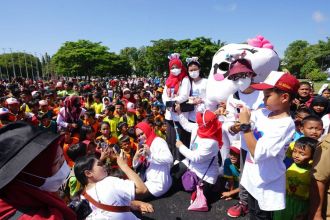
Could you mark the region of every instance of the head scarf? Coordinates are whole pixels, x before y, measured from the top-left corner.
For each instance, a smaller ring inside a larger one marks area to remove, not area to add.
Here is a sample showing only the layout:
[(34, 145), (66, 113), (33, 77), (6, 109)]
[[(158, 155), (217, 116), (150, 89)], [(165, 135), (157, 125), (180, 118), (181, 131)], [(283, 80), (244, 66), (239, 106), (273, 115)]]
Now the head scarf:
[(147, 123), (145, 122), (141, 122), (137, 124), (136, 127), (137, 128), (141, 129), (145, 135), (147, 139), (146, 140), (146, 144), (150, 147), (153, 141), (157, 136), (155, 132), (154, 133), (154, 129)]
[[(183, 79), (183, 78), (187, 77), (187, 71), (181, 60), (179, 58), (179, 54), (171, 54), (173, 55), (169, 56), (170, 61), (169, 62), (169, 76), (166, 81), (167, 91), (168, 97), (171, 97), (171, 88), (174, 88), (174, 94), (177, 94), (179, 89), (180, 84)], [(176, 65), (180, 70), (181, 68), (181, 73), (177, 76), (171, 74), (171, 69), (173, 65)]]
[[(329, 100), (325, 98), (322, 96), (317, 96), (315, 97), (314, 97), (311, 103), (309, 108), (312, 110), (313, 114), (319, 116), (321, 118), (326, 114), (329, 112)], [(316, 111), (312, 108), (317, 105), (319, 106), (323, 106), (324, 108), (323, 112), (319, 113), (315, 112)]]
[(71, 123), (75, 123), (78, 121), (82, 110), (80, 106), (81, 105), (81, 101), (79, 96), (69, 96), (65, 99), (64, 104), (64, 106), (65, 110), (63, 115), (65, 122)]
[(205, 113), (198, 112), (196, 115), (196, 121), (198, 125), (197, 135), (202, 138), (207, 138), (212, 139), (218, 142), (219, 147), (220, 149), (223, 143), (222, 140), (222, 125), (220, 121), (219, 121), (214, 113), (208, 110), (207, 110), (203, 112)]

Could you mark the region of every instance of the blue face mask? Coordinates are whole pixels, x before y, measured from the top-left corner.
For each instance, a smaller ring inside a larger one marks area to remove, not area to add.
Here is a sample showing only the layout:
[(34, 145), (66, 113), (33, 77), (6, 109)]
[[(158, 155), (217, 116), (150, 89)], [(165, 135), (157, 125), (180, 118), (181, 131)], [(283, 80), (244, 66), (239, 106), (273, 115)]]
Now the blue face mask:
[[(53, 176), (45, 178), (46, 177), (37, 176), (37, 175), (22, 171), (22, 173), (39, 178), (45, 180), (44, 184), (38, 187), (33, 185), (32, 186), (36, 187), (44, 191), (50, 192), (54, 192), (58, 191), (58, 190), (65, 181), (67, 177), (68, 177), (70, 173), (70, 169), (65, 160), (63, 164), (61, 167)], [(26, 183), (26, 184), (31, 185), (31, 184)]]

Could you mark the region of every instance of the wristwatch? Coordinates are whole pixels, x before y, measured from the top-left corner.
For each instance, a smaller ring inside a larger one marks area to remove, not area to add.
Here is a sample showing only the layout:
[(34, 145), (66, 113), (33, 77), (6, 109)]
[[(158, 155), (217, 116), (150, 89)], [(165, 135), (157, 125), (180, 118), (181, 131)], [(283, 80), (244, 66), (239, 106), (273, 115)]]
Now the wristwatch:
[(240, 130), (243, 132), (249, 132), (251, 129), (251, 124), (249, 123), (247, 124), (241, 124), (240, 126)]

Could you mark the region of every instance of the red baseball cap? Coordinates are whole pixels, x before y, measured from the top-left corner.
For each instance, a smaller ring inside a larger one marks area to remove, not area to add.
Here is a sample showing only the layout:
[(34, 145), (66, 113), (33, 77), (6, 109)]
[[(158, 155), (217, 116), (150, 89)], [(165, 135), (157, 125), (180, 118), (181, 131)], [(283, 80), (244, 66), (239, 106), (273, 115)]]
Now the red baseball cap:
[(256, 84), (252, 84), (251, 87), (257, 90), (264, 90), (268, 89), (275, 88), (291, 93), (296, 93), (299, 87), (299, 82), (296, 78), (296, 77), (287, 72), (271, 71), (271, 72), (265, 80), (264, 82)]
[(240, 154), (240, 148), (239, 148), (235, 146), (230, 146), (230, 151), (231, 151), (237, 154)]

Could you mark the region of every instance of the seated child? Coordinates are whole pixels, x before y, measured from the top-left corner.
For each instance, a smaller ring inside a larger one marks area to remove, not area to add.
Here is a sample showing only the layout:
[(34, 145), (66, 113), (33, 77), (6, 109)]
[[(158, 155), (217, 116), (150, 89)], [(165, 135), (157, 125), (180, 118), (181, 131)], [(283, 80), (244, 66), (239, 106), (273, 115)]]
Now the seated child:
[(95, 139), (95, 133), (96, 133), (93, 128), (92, 126), (88, 125), (83, 125), (80, 130), (80, 141), (88, 140), (89, 141), (94, 141)]
[(118, 137), (117, 130), (117, 126), (119, 122), (119, 118), (118, 117), (114, 117), (115, 107), (116, 106), (111, 105), (109, 106), (107, 106), (104, 111), (104, 117), (103, 121), (108, 122), (110, 126), (110, 131), (112, 136), (114, 137)]
[(73, 145), (79, 143), (79, 138), (72, 136), (72, 133), (69, 128), (66, 128), (62, 127), (61, 134), (64, 134), (63, 154), (66, 160), (68, 165), (72, 168), (74, 164), (74, 162), (68, 157), (67, 152), (67, 151), (71, 145)]
[(129, 167), (132, 167), (132, 160), (135, 154), (136, 150), (136, 145), (134, 149), (134, 147), (131, 142), (130, 137), (126, 135), (126, 136), (121, 137), (119, 140), (119, 144), (121, 148), (124, 152), (126, 156), (127, 160), (127, 165), (128, 163)]
[(119, 122), (117, 126), (118, 134), (119, 134), (118, 138), (120, 139), (122, 137), (126, 135), (128, 135), (128, 126), (126, 122)]
[(309, 209), (309, 192), (311, 177), (310, 179), (311, 162), (315, 150), (318, 143), (318, 141), (312, 138), (308, 137), (302, 137), (296, 141), (293, 149), (292, 156), (294, 163), (287, 169), (286, 174), (286, 209), (274, 212), (274, 220), (295, 219), (305, 219), (307, 213)]
[(295, 141), (301, 137), (303, 136), (303, 135), (300, 130), (301, 126), (301, 121), (306, 117), (312, 114), (312, 112), (307, 108), (298, 108), (294, 115), (294, 123), (295, 121), (296, 130), (294, 134), (293, 141)]
[(239, 148), (235, 146), (231, 146), (230, 149), (229, 154), (229, 158), (225, 159), (224, 164), (224, 177), (226, 180), (226, 186), (227, 192), (223, 192), (221, 198), (228, 200), (232, 199), (233, 197), (238, 195), (239, 191), (238, 185), (239, 186), (240, 165), (240, 150)]
[[(92, 109), (88, 109), (84, 114), (84, 119), (83, 123), (84, 125), (88, 125), (92, 126), (94, 131), (97, 132), (99, 131), (100, 127), (99, 123), (96, 119), (96, 114), (94, 110)], [(97, 135), (97, 133), (94, 134)]]
[(155, 120), (154, 123), (154, 128), (156, 135), (164, 139), (165, 141), (166, 139), (166, 123), (165, 123), (161, 120)]
[(38, 116), (39, 124), (39, 128), (50, 131), (54, 133), (57, 133), (57, 125), (56, 121), (52, 120), (52, 116), (49, 114), (41, 112), (39, 112)]

